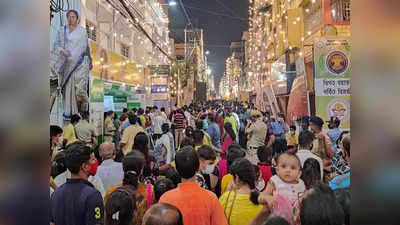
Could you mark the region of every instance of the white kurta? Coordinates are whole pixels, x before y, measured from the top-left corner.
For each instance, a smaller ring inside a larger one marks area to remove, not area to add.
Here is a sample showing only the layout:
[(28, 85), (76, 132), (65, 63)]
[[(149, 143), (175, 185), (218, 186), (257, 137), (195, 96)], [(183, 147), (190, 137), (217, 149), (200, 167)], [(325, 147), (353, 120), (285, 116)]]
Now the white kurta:
[[(64, 83), (71, 71), (74, 71), (69, 79), (66, 83), (65, 87), (62, 91), (64, 111), (64, 115), (68, 117), (81, 111), (88, 111), (88, 90), (89, 74), (90, 70), (89, 65), (89, 57), (85, 55), (83, 62), (74, 70), (80, 57), (86, 50), (88, 46), (88, 38), (86, 29), (78, 25), (74, 30), (70, 31), (67, 25), (66, 30), (66, 38), (64, 38), (64, 26), (58, 31), (57, 36), (52, 49), (52, 57), (56, 57), (56, 60), (52, 60), (52, 70), (57, 72), (60, 80), (60, 84)], [(60, 51), (66, 49), (71, 55), (66, 58)], [(60, 71), (61, 66), (65, 61), (64, 69)], [(78, 109), (78, 102), (83, 102), (83, 103)]]

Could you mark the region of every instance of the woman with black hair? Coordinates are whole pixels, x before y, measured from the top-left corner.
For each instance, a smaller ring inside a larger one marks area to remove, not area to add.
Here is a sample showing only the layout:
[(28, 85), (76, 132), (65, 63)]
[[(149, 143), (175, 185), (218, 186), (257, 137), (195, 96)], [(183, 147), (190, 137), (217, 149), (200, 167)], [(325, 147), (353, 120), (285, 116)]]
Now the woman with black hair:
[(129, 189), (121, 187), (111, 193), (106, 202), (105, 207), (105, 225), (127, 225), (140, 224), (136, 220), (137, 217), (135, 215), (137, 212), (136, 204), (137, 204), (135, 192)]
[(146, 162), (144, 166), (143, 173), (144, 177), (148, 177), (151, 176), (151, 167), (150, 169), (151, 158), (149, 154), (148, 143), (149, 145), (149, 139), (146, 133), (142, 132), (138, 132), (134, 139), (134, 143), (132, 149), (132, 151), (137, 151), (142, 152), (145, 158), (145, 162)]
[(236, 135), (234, 131), (233, 132), (232, 124), (230, 123), (225, 123), (224, 126), (225, 135), (223, 139), (223, 143), (221, 147), (221, 149), (224, 153), (221, 157), (226, 159), (227, 149), (228, 151), (228, 147), (235, 139), (236, 141)]
[(302, 175), (301, 175), (300, 179), (303, 180), (307, 190), (308, 190), (313, 186), (321, 182), (321, 171), (319, 162), (315, 159), (313, 158), (308, 158), (304, 163), (302, 171)]
[(135, 204), (137, 210), (135, 215), (132, 219), (132, 224), (140, 225), (145, 211), (149, 208), (152, 203), (153, 199), (152, 187), (150, 183), (147, 185), (143, 183), (144, 177), (142, 173), (146, 164), (145, 155), (139, 151), (132, 151), (125, 156), (122, 162), (124, 174), (122, 185), (119, 187), (111, 187), (108, 192), (105, 199), (106, 206), (112, 194), (123, 189), (125, 193), (136, 199), (136, 206)]
[(221, 185), (221, 194), (228, 190), (228, 185), (233, 181), (233, 177), (230, 171), (230, 168), (233, 163), (236, 159), (243, 158), (246, 156), (244, 149), (242, 149), (240, 145), (236, 143), (231, 143), (231, 144), (228, 148), (227, 160), (221, 159), (218, 164), (220, 175), (221, 180), (222, 178)]
[(234, 186), (232, 190), (226, 192), (221, 196), (219, 200), (223, 208), (229, 224), (232, 225), (236, 225), (249, 224), (258, 214), (262, 209), (262, 205), (258, 205), (253, 202), (250, 198), (252, 190), (255, 190), (256, 174), (254, 167), (247, 159), (242, 158), (240, 159), (236, 159), (230, 167), (230, 172), (234, 178), (233, 180)]

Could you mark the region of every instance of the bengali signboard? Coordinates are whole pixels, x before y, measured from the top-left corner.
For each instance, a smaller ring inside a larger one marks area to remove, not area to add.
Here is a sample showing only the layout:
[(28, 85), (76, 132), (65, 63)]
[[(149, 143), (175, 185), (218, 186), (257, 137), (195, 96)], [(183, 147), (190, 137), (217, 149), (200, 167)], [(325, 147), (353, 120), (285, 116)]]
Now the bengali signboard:
[(326, 122), (332, 116), (337, 116), (341, 121), (341, 129), (350, 129), (350, 97), (351, 93), (350, 88), (350, 74), (351, 70), (350, 51), (350, 45), (348, 39), (339, 37), (337, 38), (319, 38), (314, 41), (314, 55), (315, 77), (315, 95), (316, 115), (320, 117)]

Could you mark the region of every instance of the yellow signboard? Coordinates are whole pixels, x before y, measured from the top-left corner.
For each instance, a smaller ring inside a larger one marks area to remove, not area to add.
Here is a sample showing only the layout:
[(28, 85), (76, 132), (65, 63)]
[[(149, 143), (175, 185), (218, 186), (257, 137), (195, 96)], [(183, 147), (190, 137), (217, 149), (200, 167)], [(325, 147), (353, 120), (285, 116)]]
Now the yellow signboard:
[(135, 85), (142, 85), (145, 76), (147, 76), (145, 69), (137, 66), (135, 62), (129, 60), (124, 57), (113, 52), (108, 51), (95, 43), (91, 41), (90, 44), (92, 60), (93, 60), (93, 69), (91, 75), (99, 78), (105, 80), (110, 80), (122, 82)]

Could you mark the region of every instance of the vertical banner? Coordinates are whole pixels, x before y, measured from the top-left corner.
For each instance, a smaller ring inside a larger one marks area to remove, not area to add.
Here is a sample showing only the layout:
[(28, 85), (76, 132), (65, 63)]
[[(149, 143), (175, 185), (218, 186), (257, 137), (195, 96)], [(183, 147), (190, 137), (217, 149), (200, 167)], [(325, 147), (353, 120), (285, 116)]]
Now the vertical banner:
[(104, 83), (102, 80), (98, 79), (91, 78), (90, 95), (90, 123), (95, 125), (97, 132), (101, 137), (103, 133), (104, 106)]
[(340, 128), (346, 130), (350, 129), (350, 74), (351, 70), (350, 53), (350, 45), (348, 39), (339, 37), (337, 38), (319, 38), (314, 41), (314, 51), (315, 81), (314, 85), (315, 89), (315, 95), (316, 115), (320, 117), (326, 122), (331, 116), (335, 116), (339, 118), (341, 122)]

